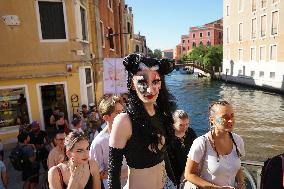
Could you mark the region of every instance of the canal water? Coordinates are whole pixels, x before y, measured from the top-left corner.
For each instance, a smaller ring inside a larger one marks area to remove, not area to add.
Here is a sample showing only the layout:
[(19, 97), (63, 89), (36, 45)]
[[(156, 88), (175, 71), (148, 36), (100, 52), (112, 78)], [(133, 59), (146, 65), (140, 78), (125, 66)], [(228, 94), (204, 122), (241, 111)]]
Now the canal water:
[(201, 135), (208, 131), (209, 126), (208, 121), (208, 104), (212, 101), (223, 99), (229, 101), (233, 105), (235, 112), (235, 127), (234, 131), (244, 138), (246, 154), (245, 160), (263, 161), (267, 158), (284, 152), (284, 96), (247, 87), (238, 85), (230, 84), (220, 81), (211, 80), (208, 78), (196, 78), (191, 75), (181, 74), (177, 71), (175, 71), (166, 78), (169, 91), (174, 95), (179, 109), (184, 109), (189, 113), (191, 120), (190, 126), (195, 130), (198, 135)]

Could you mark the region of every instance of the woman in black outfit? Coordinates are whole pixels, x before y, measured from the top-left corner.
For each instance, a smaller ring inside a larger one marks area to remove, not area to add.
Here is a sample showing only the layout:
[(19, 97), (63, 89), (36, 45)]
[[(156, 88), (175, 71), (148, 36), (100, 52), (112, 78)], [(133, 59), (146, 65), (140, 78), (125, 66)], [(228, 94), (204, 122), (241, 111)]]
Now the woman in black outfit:
[(147, 58), (139, 54), (131, 54), (125, 58), (123, 63), (128, 73), (128, 87), (129, 93), (128, 104), (126, 109), (126, 113), (121, 113), (115, 118), (112, 131), (110, 135), (109, 174), (109, 189), (120, 189), (120, 176), (121, 164), (124, 154), (129, 168), (129, 174), (127, 183), (124, 188), (129, 189), (159, 189), (163, 188), (168, 176), (174, 180), (171, 174), (165, 172), (171, 173), (170, 165), (167, 157), (166, 146), (170, 136), (169, 131), (173, 123), (171, 115), (176, 104), (170, 102), (170, 96), (166, 88), (164, 76), (173, 70), (174, 65), (171, 61), (164, 59), (160, 60), (151, 58)]
[(190, 121), (188, 114), (183, 110), (176, 110), (173, 115), (174, 122), (173, 126), (174, 132), (175, 133), (173, 139), (170, 143), (168, 151), (172, 168), (176, 179), (179, 186), (181, 180), (182, 182), (184, 177), (184, 172), (188, 153), (193, 142), (197, 137), (195, 131), (191, 128), (189, 127)]

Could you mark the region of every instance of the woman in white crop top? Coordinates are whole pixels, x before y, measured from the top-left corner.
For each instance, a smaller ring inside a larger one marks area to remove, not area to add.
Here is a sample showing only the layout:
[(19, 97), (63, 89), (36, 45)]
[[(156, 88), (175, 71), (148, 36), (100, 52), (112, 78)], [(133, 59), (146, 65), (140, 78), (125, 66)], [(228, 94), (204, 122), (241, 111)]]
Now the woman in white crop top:
[(185, 170), (185, 179), (202, 188), (211, 189), (245, 189), (243, 173), (241, 167), (241, 157), (245, 156), (244, 143), (239, 135), (232, 133), (234, 125), (234, 114), (232, 106), (226, 101), (217, 101), (209, 105), (209, 119), (211, 127), (210, 131), (204, 135), (197, 138), (193, 143), (189, 152)]

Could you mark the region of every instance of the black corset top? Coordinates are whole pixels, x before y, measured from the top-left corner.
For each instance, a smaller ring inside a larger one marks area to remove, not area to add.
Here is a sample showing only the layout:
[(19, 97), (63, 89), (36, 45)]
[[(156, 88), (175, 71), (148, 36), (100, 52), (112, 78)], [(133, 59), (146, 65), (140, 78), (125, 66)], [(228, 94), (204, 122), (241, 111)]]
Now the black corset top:
[[(154, 116), (148, 116), (149, 120), (143, 121), (139, 120), (135, 120), (134, 116), (128, 113), (132, 123), (132, 134), (126, 145), (125, 150), (125, 156), (129, 167), (139, 169), (152, 167), (160, 163), (164, 160), (164, 153), (166, 148), (165, 141), (166, 132), (165, 127), (163, 123), (163, 119), (159, 115), (157, 112)], [(159, 149), (155, 148), (153, 144), (159, 140)]]

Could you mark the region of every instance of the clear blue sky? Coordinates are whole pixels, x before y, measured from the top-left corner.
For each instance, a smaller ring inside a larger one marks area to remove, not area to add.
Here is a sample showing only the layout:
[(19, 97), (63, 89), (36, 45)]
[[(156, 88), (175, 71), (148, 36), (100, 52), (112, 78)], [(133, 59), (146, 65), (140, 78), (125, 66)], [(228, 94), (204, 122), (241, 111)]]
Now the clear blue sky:
[(222, 18), (223, 14), (223, 0), (125, 0), (126, 4), (133, 8), (134, 20), (134, 32), (137, 33), (140, 31), (141, 35), (146, 36), (147, 46), (153, 50), (157, 48), (162, 49), (160, 50), (174, 48), (180, 41), (180, 37), (184, 34), (188, 34), (189, 27), (194, 26), (200, 26), (206, 23)]

